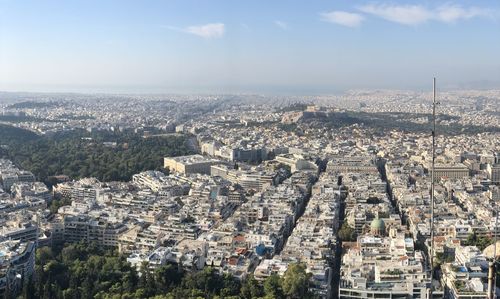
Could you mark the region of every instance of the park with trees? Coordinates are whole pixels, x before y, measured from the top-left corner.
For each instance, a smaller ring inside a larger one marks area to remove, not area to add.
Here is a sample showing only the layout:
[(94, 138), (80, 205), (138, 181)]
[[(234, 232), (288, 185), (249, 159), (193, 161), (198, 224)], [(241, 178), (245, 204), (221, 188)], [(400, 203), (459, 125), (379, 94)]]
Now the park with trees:
[(184, 155), (194, 153), (186, 144), (187, 137), (183, 135), (160, 135), (146, 138), (132, 130), (119, 132), (100, 131), (92, 133), (84, 130), (76, 130), (58, 133), (52, 136), (39, 136), (29, 131), (13, 127), (5, 126), (2, 129), (2, 137), (0, 141), (0, 158), (6, 158), (14, 162), (18, 167), (33, 172), (37, 179), (51, 185), (55, 183), (51, 177), (57, 175), (65, 175), (73, 179), (77, 179), (85, 177), (94, 177), (102, 181), (127, 181), (131, 179), (132, 175), (147, 170), (163, 170), (163, 157)]
[(166, 264), (151, 271), (145, 263), (138, 270), (127, 262), (125, 256), (119, 254), (114, 250), (106, 250), (95, 245), (81, 242), (57, 247), (42, 247), (37, 250), (36, 257), (35, 275), (26, 285), (20, 298), (41, 298), (114, 299), (151, 298), (158, 299), (210, 298), (243, 299), (286, 299), (315, 298), (309, 288), (311, 274), (306, 272), (305, 265), (298, 263), (291, 263), (283, 276), (273, 274), (261, 282), (249, 275), (243, 282), (228, 274), (221, 274), (215, 268), (207, 267), (200, 271), (190, 272), (172, 264)]

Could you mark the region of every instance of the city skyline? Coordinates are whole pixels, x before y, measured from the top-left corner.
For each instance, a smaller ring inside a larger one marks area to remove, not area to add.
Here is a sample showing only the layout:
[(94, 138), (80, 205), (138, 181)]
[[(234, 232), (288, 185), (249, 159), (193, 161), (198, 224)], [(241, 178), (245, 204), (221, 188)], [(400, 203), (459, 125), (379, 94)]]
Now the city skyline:
[(350, 89), (400, 89), (427, 90), (430, 78), (437, 75), (442, 89), (477, 89), (500, 88), (500, 63), (496, 53), (500, 52), (500, 40), (496, 37), (500, 28), (499, 17), (500, 5), (494, 1), (408, 1), (400, 2), (378, 1), (316, 1), (307, 3), (278, 1), (271, 3), (258, 2), (233, 3), (226, 1), (204, 2), (187, 1), (149, 2), (147, 6), (131, 1), (88, 2), (34, 1), (20, 2), (2, 0), (0, 6), (0, 91), (158, 93), (228, 93), (321, 94), (341, 92)]
[(47, 299), (59, 298), (214, 299), (348, 299), (371, 298), (402, 299), (495, 299), (500, 293), (500, 58), (500, 0), (323, 0), (303, 1), (87, 0), (0, 0), (0, 298)]

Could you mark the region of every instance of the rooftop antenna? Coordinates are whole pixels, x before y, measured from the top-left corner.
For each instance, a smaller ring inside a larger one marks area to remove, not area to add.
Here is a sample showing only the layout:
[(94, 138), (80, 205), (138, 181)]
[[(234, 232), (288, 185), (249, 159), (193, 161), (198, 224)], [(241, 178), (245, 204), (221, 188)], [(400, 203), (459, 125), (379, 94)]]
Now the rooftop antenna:
[(438, 104), (436, 101), (436, 79), (434, 76), (433, 81), (433, 115), (432, 122), (433, 122), (432, 129), (432, 155), (431, 178), (431, 211), (430, 232), (430, 236), (431, 240), (430, 249), (430, 278), (429, 299), (433, 298), (432, 297), (433, 289), (434, 267), (434, 260), (433, 262), (434, 254), (434, 207), (435, 175), (434, 166), (435, 168), (435, 147), (436, 125), (436, 105)]
[(494, 261), (493, 268), (494, 272), (493, 289), (493, 299), (496, 298), (496, 293), (497, 289), (496, 287), (497, 271), (496, 273), (497, 267), (497, 248), (498, 228), (498, 207), (497, 203), (495, 203), (496, 209), (495, 232), (494, 245)]
[(493, 256), (493, 260), (489, 263), (488, 284), (488, 299), (492, 299), (496, 298), (496, 274), (497, 250), (497, 244), (498, 222), (498, 207), (496, 203), (495, 204), (495, 216), (494, 235)]

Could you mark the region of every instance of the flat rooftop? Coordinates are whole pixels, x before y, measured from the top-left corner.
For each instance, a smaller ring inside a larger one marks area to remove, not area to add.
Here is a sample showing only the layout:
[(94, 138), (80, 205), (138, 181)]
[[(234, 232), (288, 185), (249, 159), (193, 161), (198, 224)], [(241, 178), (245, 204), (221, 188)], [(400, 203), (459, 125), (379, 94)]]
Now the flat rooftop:
[(209, 158), (202, 155), (197, 154), (195, 155), (182, 156), (174, 157), (165, 157), (165, 159), (173, 160), (179, 163), (188, 164), (186, 165), (193, 164), (207, 162), (218, 162), (219, 160)]

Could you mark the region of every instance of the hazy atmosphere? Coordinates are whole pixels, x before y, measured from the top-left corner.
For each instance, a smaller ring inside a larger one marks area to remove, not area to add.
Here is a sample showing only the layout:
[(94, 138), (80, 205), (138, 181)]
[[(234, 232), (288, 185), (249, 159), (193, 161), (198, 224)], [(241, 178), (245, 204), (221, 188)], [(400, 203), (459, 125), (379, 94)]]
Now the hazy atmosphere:
[(500, 3), (496, 1), (231, 1), (140, 1), (28, 1), (0, 0), (0, 90), (19, 91), (131, 92), (216, 93), (238, 92), (318, 94), (366, 88), (425, 89), (431, 76), (442, 77), (441, 88), (500, 88)]
[(500, 1), (292, 0), (164, 0), (35, 0), (0, 0), (0, 299), (500, 299)]

